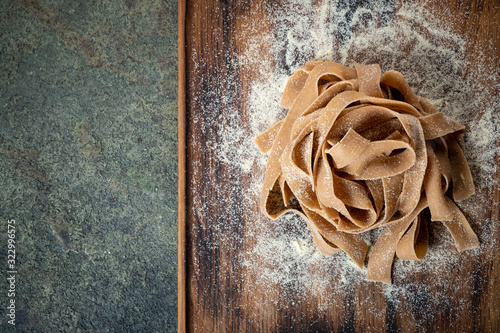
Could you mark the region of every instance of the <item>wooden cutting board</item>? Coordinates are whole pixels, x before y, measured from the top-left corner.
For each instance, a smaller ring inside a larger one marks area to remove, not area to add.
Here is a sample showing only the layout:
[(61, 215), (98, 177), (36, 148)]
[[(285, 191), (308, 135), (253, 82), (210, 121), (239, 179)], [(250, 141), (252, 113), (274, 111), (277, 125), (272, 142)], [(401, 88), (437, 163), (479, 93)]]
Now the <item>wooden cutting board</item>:
[[(461, 208), (469, 219), (482, 244), (479, 250), (459, 253), (448, 243), (449, 255), (453, 260), (433, 268), (428, 264), (422, 269), (402, 263), (393, 269), (405, 270), (406, 274), (394, 273), (393, 287), (363, 280), (363, 272), (355, 272), (341, 253), (330, 259), (319, 259), (308, 266), (299, 262), (312, 262), (311, 257), (317, 255), (302, 238), (289, 243), (290, 249), (272, 245), (283, 241), (283, 237), (268, 231), (261, 234), (255, 225), (264, 221), (259, 218), (258, 195), (254, 195), (255, 177), (262, 182), (262, 167), (245, 160), (247, 153), (245, 134), (235, 132), (234, 128), (248, 130), (248, 135), (254, 135), (254, 116), (250, 113), (252, 92), (262, 75), (253, 62), (243, 63), (241, 54), (256, 46), (255, 55), (265, 59), (277, 59), (270, 62), (274, 70), (284, 64), (279, 59), (287, 54), (277, 56), (263, 43), (260, 48), (257, 42), (263, 35), (280, 43), (276, 15), (284, 7), (284, 2), (258, 1), (179, 0), (179, 280), (178, 323), (179, 331), (218, 332), (397, 332), (402, 331), (463, 332), (500, 332), (500, 274), (499, 191), (500, 171), (491, 171), (491, 184), (483, 184), (474, 198)], [(487, 68), (498, 69), (500, 44), (500, 5), (498, 1), (476, 1), (469, 3), (453, 0), (421, 4), (451, 32), (464, 38), (465, 46), (464, 63), (477, 63)], [(490, 95), (481, 98), (498, 106), (498, 78), (477, 77), (477, 81), (489, 89)], [(286, 225), (296, 228), (297, 224), (289, 219), (268, 223), (279, 232), (287, 232)], [(483, 169), (471, 167), (476, 181), (485, 182), (478, 174)], [(470, 116), (472, 125), (485, 113), (478, 109), (476, 114)], [(279, 251), (292, 251), (295, 247), (297, 258), (289, 258)], [(325, 7), (329, 4), (314, 0), (309, 6)], [(472, 72), (464, 67), (461, 73), (465, 81)], [(491, 157), (499, 167), (500, 158), (497, 150)], [(280, 257), (295, 263), (287, 266), (279, 262)], [(405, 19), (393, 13), (385, 13), (394, 20)], [(488, 120), (498, 128), (498, 108), (497, 116)], [(338, 31), (336, 43), (343, 38), (344, 31)], [(493, 145), (500, 146), (500, 136), (496, 135)], [(359, 1), (352, 1), (350, 7), (345, 4), (349, 9), (358, 6)], [(433, 30), (422, 24), (414, 29)], [(433, 240), (439, 248), (440, 238)], [(435, 232), (446, 232), (436, 226)], [(401, 7), (396, 2), (394, 12)], [(444, 47), (455, 47), (444, 42)], [(323, 265), (333, 265), (326, 270)], [(266, 253), (261, 246), (268, 246)], [(290, 74), (290, 68), (282, 68)], [(409, 45), (408, 52), (414, 52)]]

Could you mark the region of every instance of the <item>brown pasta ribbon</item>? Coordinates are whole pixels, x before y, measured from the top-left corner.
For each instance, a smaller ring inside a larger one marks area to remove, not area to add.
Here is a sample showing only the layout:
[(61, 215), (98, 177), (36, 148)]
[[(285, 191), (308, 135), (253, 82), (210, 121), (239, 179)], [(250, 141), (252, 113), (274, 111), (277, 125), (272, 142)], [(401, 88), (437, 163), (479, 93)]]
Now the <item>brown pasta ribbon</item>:
[(462, 149), (462, 140), (465, 127), (445, 116), (423, 98), (415, 94), (400, 72), (388, 71), (382, 75), (379, 65), (356, 65), (352, 68), (331, 62), (309, 62), (289, 78), (280, 104), (289, 110), (286, 117), (258, 136), (255, 141), (260, 150), (269, 155), (260, 203), (263, 212), (274, 219), (290, 211), (298, 212), (304, 218), (312, 232), (316, 245), (321, 252), (330, 255), (340, 250), (346, 252), (359, 267), (363, 266), (368, 247), (359, 234), (375, 228), (384, 228), (373, 248), (368, 262), (367, 279), (391, 284), (391, 271), (395, 253), (401, 259), (421, 260), (426, 254), (428, 237), (427, 214), (421, 213), (428, 208), (432, 221), (441, 221), (449, 230), (459, 251), (479, 247), (479, 241), (462, 213), (448, 195), (452, 194), (455, 201), (463, 200), (474, 194), (474, 184)]

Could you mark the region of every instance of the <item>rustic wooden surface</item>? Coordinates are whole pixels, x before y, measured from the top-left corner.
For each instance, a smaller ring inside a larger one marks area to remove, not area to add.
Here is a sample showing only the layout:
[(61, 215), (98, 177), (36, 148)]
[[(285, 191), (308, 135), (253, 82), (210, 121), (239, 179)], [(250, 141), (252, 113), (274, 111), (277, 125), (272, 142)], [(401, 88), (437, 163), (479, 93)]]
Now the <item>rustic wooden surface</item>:
[[(500, 258), (500, 235), (494, 234), (488, 240), (490, 248), (486, 257), (474, 261), (465, 253), (463, 265), (448, 273), (457, 284), (448, 289), (459, 306), (444, 306), (424, 293), (396, 311), (393, 302), (388, 302), (382, 285), (373, 283), (362, 284), (337, 298), (325, 311), (317, 311), (317, 301), (313, 298), (294, 307), (294, 297), (283, 298), (281, 293), (259, 295), (254, 289), (251, 295), (245, 291), (245, 271), (233, 261), (246, 246), (230, 236), (234, 231), (244, 233), (246, 222), (238, 209), (226, 203), (238, 204), (242, 192), (228, 190), (230, 185), (249, 186), (247, 175), (237, 173), (218, 161), (213, 151), (194, 143), (205, 142), (207, 135), (217, 135), (216, 117), (225, 111), (216, 108), (226, 105), (220, 101), (221, 95), (205, 93), (217, 86), (220, 94), (231, 97), (227, 103), (244, 111), (250, 82), (256, 78), (250, 67), (238, 71), (230, 66), (236, 55), (247, 44), (238, 30), (243, 24), (255, 24), (255, 38), (260, 32), (267, 33), (273, 28), (264, 8), (250, 1), (187, 0), (185, 18), (186, 54), (180, 52), (179, 67), (182, 73), (185, 63), (186, 83), (179, 79), (180, 96), (186, 92), (186, 119), (180, 110), (180, 160), (185, 157), (180, 164), (180, 178), (184, 171), (187, 179), (180, 182), (179, 247), (180, 258), (185, 255), (186, 267), (184, 272), (184, 257), (179, 261), (179, 330), (206, 332), (256, 332), (413, 331), (456, 332), (498, 332), (500, 328), (500, 263), (494, 258)], [(500, 43), (500, 4), (496, 1), (464, 1), (449, 0), (431, 2), (439, 10), (450, 10), (456, 14), (454, 20), (442, 22), (455, 32), (467, 37), (468, 56), (472, 61), (479, 51), (490, 52), (489, 65), (498, 67)], [(500, 186), (495, 182), (491, 198), (477, 198), (477, 221), (472, 222), (473, 228), (477, 229), (476, 222), (490, 218), (495, 227), (499, 222)], [(215, 216), (223, 216), (232, 222), (216, 232), (209, 226)], [(472, 284), (460, 285), (460, 276), (472, 272), (477, 275)], [(360, 305), (365, 297), (372, 299), (377, 309), (367, 309)], [(431, 293), (440, 287), (431, 283), (425, 291)], [(419, 317), (419, 313), (433, 311), (435, 316)], [(485, 43), (492, 43), (496, 48), (481, 49)], [(239, 83), (229, 85), (224, 81), (229, 77)], [(200, 207), (210, 198), (211, 207)], [(421, 275), (416, 275), (415, 282), (422, 281)], [(256, 204), (245, 209), (259, 209)], [(496, 154), (497, 165), (500, 165), (500, 157)], [(500, 172), (496, 173), (496, 181), (500, 180)], [(246, 117), (243, 113), (239, 120), (245, 121)], [(180, 26), (179, 32), (184, 32), (184, 26)], [(185, 203), (181, 193), (186, 192)], [(264, 48), (261, 57), (267, 56)], [(496, 84), (485, 80), (484, 84)], [(212, 246), (219, 242), (224, 246)]]
[(186, 83), (185, 40), (185, 34), (186, 4), (184, 0), (178, 0), (178, 85), (179, 89), (178, 94), (178, 147), (179, 151), (178, 162), (178, 255), (178, 313), (177, 324), (179, 333), (186, 331), (186, 296), (185, 292), (186, 288), (186, 262), (185, 258), (186, 240), (186, 166), (186, 93), (185, 87)]

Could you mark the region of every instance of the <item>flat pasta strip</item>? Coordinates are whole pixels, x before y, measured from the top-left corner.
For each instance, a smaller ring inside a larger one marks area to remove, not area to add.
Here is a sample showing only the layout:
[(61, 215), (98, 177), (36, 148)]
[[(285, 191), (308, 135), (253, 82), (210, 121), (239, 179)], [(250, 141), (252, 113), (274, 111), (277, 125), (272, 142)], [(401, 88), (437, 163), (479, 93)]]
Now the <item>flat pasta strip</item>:
[(277, 135), (282, 125), (283, 121), (280, 121), (276, 123), (275, 124), (257, 137), (254, 139), (255, 143), (260, 151), (265, 154), (271, 149)]
[(447, 117), (423, 98), (414, 93), (402, 75), (394, 70), (382, 74), (379, 65), (356, 65), (352, 68), (331, 62), (309, 62), (289, 78), (280, 104), (289, 110), (286, 116), (255, 139), (258, 148), (269, 155), (260, 203), (261, 210), (273, 220), (287, 212), (294, 211), (305, 219), (319, 250), (328, 256), (343, 250), (361, 268), (368, 252), (368, 246), (359, 235), (375, 228), (383, 228), (368, 260), (367, 279), (391, 284), (392, 264), (396, 255), (399, 259), (421, 260), (427, 251), (428, 230), (423, 211), (430, 210), (431, 221), (441, 221), (449, 230), (459, 251), (479, 246), (478, 239), (465, 217), (447, 194), (451, 187), (454, 200), (462, 200), (474, 194), (474, 186), (461, 144), (465, 127)]
[(397, 244), (396, 253), (397, 257), (401, 259), (417, 260), (421, 260), (425, 255), (427, 251), (428, 243), (428, 235), (427, 224), (426, 220), (421, 216), (423, 215), (419, 215), (413, 222), (410, 228), (401, 239)]

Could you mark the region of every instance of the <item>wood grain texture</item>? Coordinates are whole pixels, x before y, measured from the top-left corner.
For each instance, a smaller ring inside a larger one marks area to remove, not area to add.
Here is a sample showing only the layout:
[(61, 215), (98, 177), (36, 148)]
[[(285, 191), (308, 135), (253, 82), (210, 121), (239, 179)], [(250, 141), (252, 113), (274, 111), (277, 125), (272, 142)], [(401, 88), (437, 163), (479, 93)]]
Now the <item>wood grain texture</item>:
[[(423, 331), (444, 332), (495, 332), (500, 330), (500, 265), (496, 259), (500, 257), (500, 236), (498, 232), (500, 192), (500, 170), (496, 173), (490, 197), (478, 196), (473, 199), (477, 209), (472, 226), (476, 231), (481, 221), (490, 220), (492, 236), (481, 240), (489, 250), (481, 259), (467, 253), (460, 254), (464, 261), (450, 272), (428, 272), (434, 274), (449, 274), (450, 284), (445, 286), (431, 282), (425, 272), (420, 272), (411, 277), (412, 285), (416, 286), (409, 297), (398, 296), (389, 301), (386, 286), (368, 282), (348, 288), (322, 310), (318, 310), (320, 301), (312, 294), (305, 300), (283, 290), (267, 293), (252, 289), (257, 285), (238, 260), (245, 250), (254, 246), (255, 238), (245, 236), (251, 222), (240, 206), (245, 192), (237, 189), (250, 186), (250, 175), (221, 162), (212, 149), (208, 149), (203, 143), (214, 142), (222, 145), (224, 124), (235, 121), (245, 125), (251, 117), (246, 113), (251, 82), (259, 77), (257, 73), (247, 66), (238, 66), (238, 55), (248, 47), (248, 39), (258, 39), (260, 34), (268, 34), (273, 28), (266, 6), (257, 5), (255, 1), (188, 0), (185, 14), (185, 23), (179, 18), (179, 33), (185, 29), (186, 43), (186, 55), (181, 54), (179, 44), (179, 154), (186, 152), (186, 164), (179, 159), (179, 331), (200, 332), (411, 332)], [(493, 1), (462, 1), (448, 0), (430, 2), (425, 5), (435, 13), (450, 11), (456, 14), (453, 20), (443, 20), (442, 24), (454, 32), (466, 37), (469, 62), (480, 56), (486, 67), (498, 68), (500, 44), (500, 4)], [(181, 113), (181, 63), (185, 63), (186, 86), (186, 121)], [(430, 296), (435, 293), (451, 294), (452, 304), (443, 304)], [(255, 25), (251, 35), (239, 33), (248, 25)], [(498, 81), (479, 77), (483, 85), (495, 85)], [(182, 269), (181, 250), (185, 254), (186, 266), (185, 275), (181, 276)], [(275, 57), (263, 47), (260, 51), (260, 57)], [(181, 223), (186, 228), (185, 239), (181, 244)], [(228, 110), (242, 110), (237, 116), (230, 117)], [(248, 206), (243, 209), (258, 211), (258, 202), (253, 206)], [(181, 194), (181, 188), (186, 191), (185, 202)], [(500, 166), (500, 156), (496, 154), (496, 164)], [(365, 299), (370, 299), (370, 308), (366, 307)], [(185, 142), (187, 150), (181, 149), (181, 142)], [(186, 180), (181, 180), (181, 173), (185, 172)], [(468, 69), (464, 69), (463, 76), (469, 75)], [(424, 288), (418, 288), (419, 284), (426, 284)], [(423, 316), (430, 311), (433, 316)], [(464, 279), (472, 274), (474, 278)]]
[(185, 31), (186, 5), (185, 0), (178, 0), (178, 320), (178, 332), (186, 332), (186, 262), (185, 258), (186, 240), (186, 71), (185, 62), (186, 58), (185, 54)]

